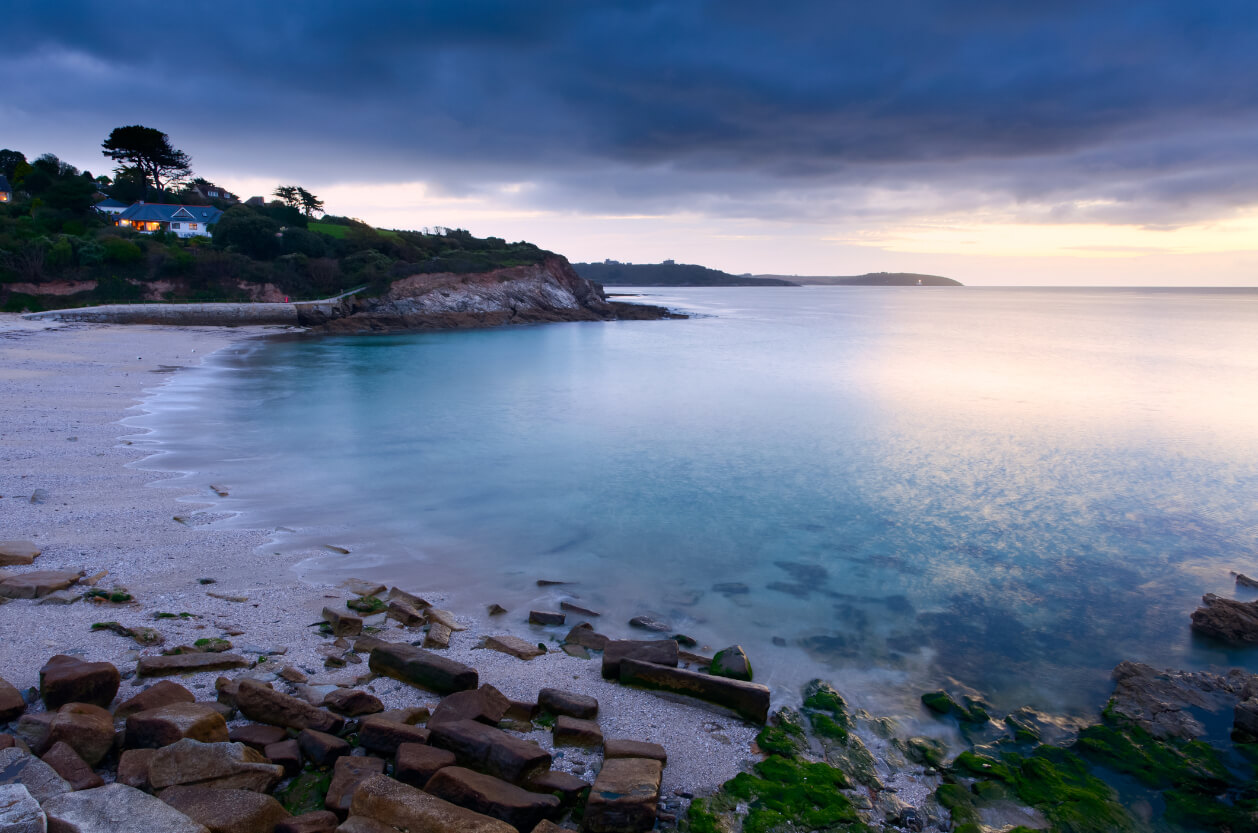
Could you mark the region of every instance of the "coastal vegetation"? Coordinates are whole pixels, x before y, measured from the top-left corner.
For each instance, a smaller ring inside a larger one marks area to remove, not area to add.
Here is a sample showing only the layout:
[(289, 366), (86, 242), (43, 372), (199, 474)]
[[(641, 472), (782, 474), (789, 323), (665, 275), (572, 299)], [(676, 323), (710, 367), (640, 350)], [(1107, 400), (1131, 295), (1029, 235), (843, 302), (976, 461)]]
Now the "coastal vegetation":
[(578, 263), (573, 265), (580, 276), (604, 285), (622, 286), (778, 286), (822, 285), (839, 286), (960, 286), (959, 281), (941, 276), (913, 273), (883, 272), (844, 276), (754, 275), (748, 274), (736, 275), (694, 264), (679, 264), (669, 260), (656, 264), (635, 264), (606, 260), (600, 263)]

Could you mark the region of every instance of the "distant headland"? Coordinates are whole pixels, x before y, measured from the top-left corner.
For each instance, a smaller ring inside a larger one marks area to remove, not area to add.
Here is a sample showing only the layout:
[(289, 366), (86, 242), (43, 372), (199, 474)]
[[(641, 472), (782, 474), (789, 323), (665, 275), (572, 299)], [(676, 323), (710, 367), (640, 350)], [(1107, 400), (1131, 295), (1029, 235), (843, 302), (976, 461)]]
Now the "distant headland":
[(808, 276), (764, 274), (758, 275), (737, 275), (693, 264), (680, 264), (670, 260), (655, 264), (635, 264), (606, 260), (600, 263), (577, 263), (572, 265), (581, 277), (604, 285), (623, 286), (788, 286), (815, 285), (872, 286), (962, 286), (960, 282), (950, 278), (935, 275), (895, 272), (880, 272), (851, 276)]

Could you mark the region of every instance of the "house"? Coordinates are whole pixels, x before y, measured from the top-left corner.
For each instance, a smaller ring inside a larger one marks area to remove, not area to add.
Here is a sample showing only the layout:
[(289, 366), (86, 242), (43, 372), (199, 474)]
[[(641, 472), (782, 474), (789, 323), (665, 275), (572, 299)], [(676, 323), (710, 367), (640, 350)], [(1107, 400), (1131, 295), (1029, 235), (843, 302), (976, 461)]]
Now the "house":
[(115, 225), (122, 227), (129, 227), (144, 233), (167, 231), (183, 238), (210, 235), (209, 227), (218, 221), (223, 212), (213, 206), (191, 206), (138, 202), (129, 207), (119, 215)]
[(128, 208), (127, 204), (112, 198), (103, 198), (94, 205), (95, 210), (101, 213), (116, 216), (121, 214)]
[(13, 190), (4, 174), (0, 174), (0, 203), (13, 201)]
[(203, 198), (221, 200), (231, 202), (239, 202), (238, 197), (225, 189), (208, 182), (202, 181), (197, 181), (189, 185), (187, 190), (197, 194)]

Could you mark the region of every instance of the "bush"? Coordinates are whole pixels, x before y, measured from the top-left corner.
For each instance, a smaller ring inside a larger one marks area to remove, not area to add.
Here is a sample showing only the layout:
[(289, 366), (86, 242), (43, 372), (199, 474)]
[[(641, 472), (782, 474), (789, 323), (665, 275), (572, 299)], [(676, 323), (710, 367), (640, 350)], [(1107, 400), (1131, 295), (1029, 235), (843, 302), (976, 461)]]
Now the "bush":
[(134, 242), (117, 237), (107, 237), (102, 243), (105, 261), (117, 264), (129, 264), (139, 262), (143, 257), (143, 250)]

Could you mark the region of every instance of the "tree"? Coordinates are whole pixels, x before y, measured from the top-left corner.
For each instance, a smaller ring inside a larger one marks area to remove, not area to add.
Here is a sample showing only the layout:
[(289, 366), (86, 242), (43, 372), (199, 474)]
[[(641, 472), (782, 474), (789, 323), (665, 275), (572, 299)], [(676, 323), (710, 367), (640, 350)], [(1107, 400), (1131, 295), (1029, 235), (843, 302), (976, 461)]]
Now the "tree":
[(139, 168), (159, 192), (167, 185), (185, 178), (191, 174), (191, 159), (186, 153), (173, 147), (166, 134), (157, 129), (136, 125), (115, 128), (102, 144), (103, 155), (132, 167)]
[(272, 194), (289, 207), (297, 208), (300, 204), (300, 198), (298, 194), (298, 187), (289, 185), (279, 185)]
[(290, 185), (279, 185), (272, 194), (287, 206), (299, 209), (308, 217), (312, 217), (316, 213), (323, 213), (324, 207), (323, 201), (302, 187)]
[(311, 217), (316, 213), (323, 213), (324, 209), (324, 202), (303, 188), (299, 187), (298, 192), (301, 208), (307, 217)]
[(282, 253), (281, 225), (273, 220), (256, 212), (247, 206), (237, 205), (228, 209), (213, 226), (211, 232), (215, 244), (221, 247), (230, 247), (243, 254), (256, 259), (270, 259)]
[(26, 160), (25, 155), (18, 151), (8, 149), (0, 150), (0, 173), (10, 179), (14, 178), (19, 164), (25, 164)]

